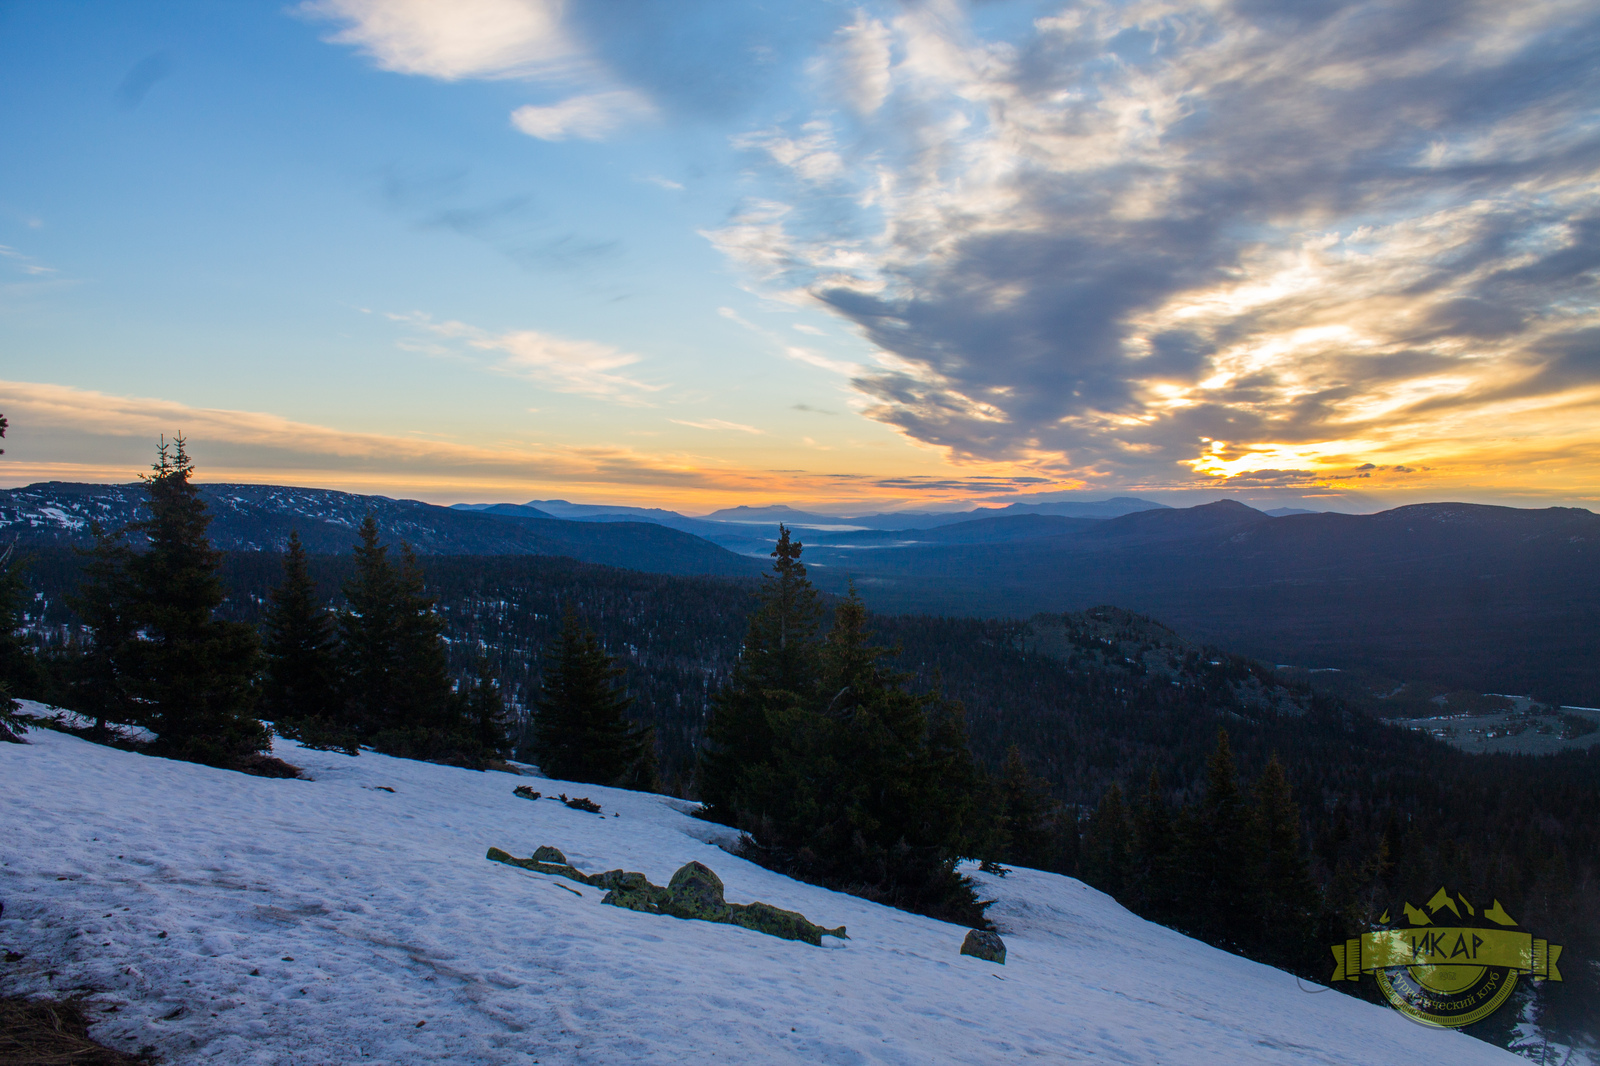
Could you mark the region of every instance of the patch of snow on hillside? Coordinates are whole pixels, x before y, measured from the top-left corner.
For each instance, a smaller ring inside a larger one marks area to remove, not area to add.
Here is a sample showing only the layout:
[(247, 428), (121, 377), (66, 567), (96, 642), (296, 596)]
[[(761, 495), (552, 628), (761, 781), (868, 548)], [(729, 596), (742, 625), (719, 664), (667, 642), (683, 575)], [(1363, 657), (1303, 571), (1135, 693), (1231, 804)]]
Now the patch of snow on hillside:
[[(24, 955), (0, 973), (5, 993), (93, 993), (96, 1038), (128, 1050), (151, 1046), (171, 1064), (456, 1063), (992, 1063), (1016, 1061), (1150, 1063), (1519, 1063), (1515, 1056), (1460, 1034), (1421, 1027), (1396, 1014), (1208, 947), (1132, 915), (1108, 897), (1066, 877), (1019, 869), (1004, 879), (978, 875), (1010, 952), (1004, 967), (958, 955), (964, 929), (795, 882), (719, 850), (732, 832), (688, 816), (683, 801), (641, 793), (448, 768), (365, 753), (355, 758), (278, 741), (277, 754), (306, 769), (314, 780), (269, 780), (120, 751), (38, 729), (25, 745), (0, 744), (0, 948)], [(662, 885), (682, 863), (698, 858), (724, 878), (730, 902), (767, 901), (827, 926), (847, 925), (851, 939), (814, 947), (739, 928), (605, 908), (596, 889), (484, 860), (490, 845), (526, 857), (541, 843), (559, 846), (581, 870), (636, 869)], [(602, 816), (512, 796), (515, 784), (594, 799)]]

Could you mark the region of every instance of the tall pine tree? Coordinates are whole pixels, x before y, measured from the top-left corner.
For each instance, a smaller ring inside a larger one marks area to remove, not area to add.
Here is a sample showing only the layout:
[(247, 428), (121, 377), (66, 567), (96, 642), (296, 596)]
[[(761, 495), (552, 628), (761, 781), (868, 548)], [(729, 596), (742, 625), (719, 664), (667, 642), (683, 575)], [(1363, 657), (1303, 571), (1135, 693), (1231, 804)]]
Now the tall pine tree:
[(1259, 888), (1261, 910), (1259, 928), (1270, 931), (1257, 946), (1258, 956), (1288, 968), (1304, 969), (1313, 961), (1320, 961), (1321, 953), (1313, 935), (1320, 902), (1300, 842), (1300, 815), (1280, 760), (1274, 754), (1255, 784), (1255, 818), (1259, 852), (1262, 865)]
[(1052, 865), (1052, 835), (1050, 831), (1048, 798), (1037, 780), (1028, 769), (1016, 744), (1009, 747), (997, 784), (997, 820), (998, 852), (1000, 861), (1037, 869), (1050, 869)]
[(910, 910), (975, 925), (985, 924), (972, 884), (955, 869), (959, 856), (977, 851), (976, 798), (979, 782), (967, 748), (960, 709), (933, 695), (909, 692), (906, 676), (883, 668), (888, 649), (872, 644), (865, 607), (854, 590), (837, 607), (826, 640), (816, 640), (817, 597), (799, 561), (801, 546), (781, 528), (773, 574), (767, 579), (737, 670), (716, 700), (710, 749), (702, 758), (700, 784), (713, 816), (745, 830), (747, 855), (801, 878)]
[(633, 701), (619, 686), (623, 672), (601, 646), (593, 632), (583, 627), (571, 605), (565, 610), (562, 630), (554, 646), (546, 651), (542, 680), (542, 694), (536, 708), (531, 753), (544, 774), (558, 779), (627, 787), (646, 783), (653, 775), (654, 755), (652, 734), (631, 724), (625, 714)]
[(463, 712), (466, 733), (472, 744), (484, 758), (502, 759), (510, 754), (509, 726), (505, 706), (498, 683), (492, 674), (488, 657), (480, 656), (477, 661), (476, 676), (470, 683), (463, 681), (465, 696)]
[(359, 530), (360, 542), (354, 549), (355, 572), (342, 588), (346, 604), (338, 620), (340, 656), (345, 705), (354, 730), (365, 739), (396, 725), (394, 712), (397, 677), (396, 661), (401, 623), (398, 606), (400, 583), (388, 559), (387, 547), (381, 544), (375, 517), (368, 512)]
[(0, 740), (13, 739), (27, 728), (27, 720), (19, 714), (20, 706), (15, 697), (20, 694), (35, 694), (41, 681), (38, 661), (28, 650), (18, 634), (22, 623), (23, 605), (26, 588), (20, 573), (21, 565), (15, 557), (13, 545), (0, 552)]
[(307, 565), (307, 557), (297, 532), (291, 532), (283, 561), (284, 581), (273, 592), (264, 623), (264, 664), (258, 711), (286, 730), (308, 720), (322, 724), (322, 729), (336, 728), (343, 713), (338, 690), (338, 666), (332, 621), (320, 602)]
[(61, 681), (61, 702), (95, 721), (91, 735), (104, 740), (109, 723), (131, 723), (137, 712), (128, 664), (130, 649), (137, 627), (127, 562), (132, 558), (124, 529), (110, 530), (91, 522), (92, 548), (74, 550), (84, 560), (81, 583), (67, 601), (88, 632), (89, 642), (67, 661)]
[(735, 825), (742, 809), (748, 818), (755, 802), (750, 795), (751, 776), (771, 767), (774, 757), (773, 715), (793, 715), (814, 696), (820, 673), (819, 622), (824, 611), (800, 558), (803, 546), (780, 524), (772, 571), (764, 576), (739, 659), (728, 682), (715, 694), (706, 735), (707, 746), (698, 759), (696, 778), (705, 818)]
[(1170, 808), (1162, 789), (1158, 773), (1152, 769), (1143, 797), (1136, 806), (1133, 821), (1135, 848), (1132, 866), (1131, 894), (1141, 915), (1157, 921), (1170, 921), (1175, 913), (1183, 883), (1177, 837)]
[[(0, 627), (4, 627), (4, 632), (0, 634), (0, 645), (6, 652), (0, 654), (0, 740), (16, 740), (18, 734), (26, 729), (26, 722), (17, 714), (21, 707), (14, 697), (17, 668), (8, 666), (10, 647), (15, 641), (15, 635), (20, 619), (21, 581), (16, 573), (12, 550), (8, 548), (0, 558)], [(4, 437), (8, 424), (4, 415), (0, 415), (0, 438)]]
[(1206, 935), (1210, 942), (1237, 949), (1249, 942), (1259, 924), (1259, 856), (1252, 812), (1241, 790), (1227, 732), (1219, 728), (1217, 746), (1208, 759), (1206, 790), (1191, 818), (1185, 820), (1184, 860), (1194, 888), (1186, 901), (1187, 926)]
[(1134, 858), (1132, 826), (1120, 786), (1114, 782), (1104, 793), (1098, 806), (1090, 820), (1084, 842), (1081, 863), (1083, 880), (1122, 902), (1128, 899)]
[(141, 701), (143, 722), (159, 735), (153, 750), (174, 757), (225, 766), (269, 747), (269, 734), (250, 713), (259, 646), (252, 627), (214, 617), (225, 596), (217, 570), (220, 557), (207, 538), (210, 516), (192, 481), (193, 466), (181, 435), (170, 448), (163, 439), (152, 474), (145, 476), (147, 517), (133, 523), (129, 530), (148, 539), (149, 547), (126, 558), (127, 582), (136, 637), (124, 645), (134, 695)]
[(444, 622), (437, 611), (435, 601), (426, 594), (420, 564), (408, 543), (400, 545), (401, 563), (395, 574), (393, 682), (390, 691), (392, 703), (391, 719), (397, 729), (430, 731), (440, 737), (433, 743), (447, 745), (462, 726), (455, 717), (451, 694), (446, 648), (443, 640)]

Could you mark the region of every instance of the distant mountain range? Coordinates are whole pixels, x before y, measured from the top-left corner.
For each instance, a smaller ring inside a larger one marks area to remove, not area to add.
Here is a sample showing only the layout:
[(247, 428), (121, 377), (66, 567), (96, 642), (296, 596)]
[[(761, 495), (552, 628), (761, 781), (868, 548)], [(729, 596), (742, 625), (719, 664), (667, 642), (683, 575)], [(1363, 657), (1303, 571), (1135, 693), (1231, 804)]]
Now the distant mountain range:
[(796, 510), (783, 505), (756, 507), (742, 506), (720, 510), (704, 516), (704, 520), (748, 524), (784, 523), (799, 528), (842, 526), (881, 530), (924, 529), (985, 518), (1031, 514), (1104, 519), (1144, 510), (1167, 509), (1166, 505), (1131, 497), (1118, 497), (1100, 501), (1061, 501), (1035, 504), (1013, 503), (1003, 507), (983, 508), (951, 512), (884, 512), (855, 516), (830, 516)]
[[(311, 553), (343, 553), (357, 542), (356, 530), (371, 511), (386, 542), (408, 542), (421, 555), (554, 555), (657, 573), (736, 576), (756, 574), (761, 564), (685, 532), (654, 523), (627, 520), (598, 530), (594, 525), (558, 519), (528, 507), (511, 514), (452, 509), (418, 502), (324, 490), (255, 485), (205, 484), (199, 489), (212, 514), (211, 538), (219, 549), (242, 551), (282, 551), (294, 529)], [(0, 536), (28, 544), (88, 544), (91, 521), (112, 529), (132, 521), (146, 493), (141, 485), (96, 485), (50, 482), (0, 492)]]
[(1309, 667), (1341, 666), (1399, 679), (1428, 679), (1482, 691), (1537, 692), (1568, 703), (1591, 705), (1600, 700), (1600, 516), (1575, 508), (1522, 509), (1451, 503), (1415, 505), (1371, 515), (1315, 513), (1273, 517), (1235, 502), (1223, 501), (1193, 508), (1144, 511), (1102, 521), (1039, 516), (993, 519), (922, 531), (817, 535), (810, 539), (804, 557), (819, 585), (840, 591), (853, 579), (876, 610), (1024, 617), (1110, 603), (1151, 615), (1182, 632), (1270, 661)]
[[(1529, 692), (1570, 704), (1600, 706), (1600, 515), (1571, 507), (1531, 510), (1463, 504), (1424, 504), (1368, 515), (1297, 513), (1276, 517), (1229, 500), (1183, 510), (1149, 505), (1108, 517), (1040, 513), (1038, 509), (981, 509), (914, 527), (932, 515), (834, 516), (768, 508), (720, 511), (742, 519), (694, 518), (664, 510), (564, 504), (560, 501), (453, 508), (324, 490), (247, 485), (204, 485), (216, 545), (229, 550), (280, 550), (294, 528), (312, 552), (345, 553), (365, 513), (372, 511), (386, 540), (410, 542), (419, 553), (438, 555), (552, 555), (658, 573), (752, 577), (765, 569), (779, 518), (796, 526), (812, 576), (823, 588), (841, 592), (853, 580), (875, 611), (1025, 617), (1111, 604), (1151, 615), (1180, 631), (1275, 663), (1354, 670), (1404, 680), (1429, 679), (1478, 691)], [(134, 518), (143, 487), (49, 483), (0, 492), (0, 537), (28, 544), (87, 543), (91, 520), (113, 527)], [(891, 529), (864, 526), (866, 519), (900, 519)], [(1095, 505), (1115, 509), (1146, 501), (1124, 500)]]
[(1100, 501), (1075, 501), (1012, 505), (955, 512), (882, 512), (858, 516), (830, 515), (798, 510), (785, 505), (743, 506), (724, 509), (697, 518), (669, 510), (612, 505), (573, 504), (562, 500), (537, 500), (524, 504), (457, 504), (454, 509), (508, 515), (557, 518), (585, 522), (651, 522), (696, 535), (740, 554), (765, 556), (771, 551), (781, 522), (809, 541), (816, 539), (816, 533), (845, 533), (863, 530), (895, 531), (932, 529), (996, 517), (1043, 515), (1104, 519), (1145, 510), (1167, 509), (1164, 505), (1127, 496)]

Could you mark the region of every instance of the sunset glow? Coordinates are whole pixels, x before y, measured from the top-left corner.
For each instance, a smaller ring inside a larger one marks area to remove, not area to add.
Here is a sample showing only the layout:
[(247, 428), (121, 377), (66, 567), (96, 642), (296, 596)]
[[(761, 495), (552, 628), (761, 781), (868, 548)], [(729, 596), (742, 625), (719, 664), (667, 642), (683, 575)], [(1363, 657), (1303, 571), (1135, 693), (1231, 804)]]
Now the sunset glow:
[(6, 480), (131, 481), (161, 434), (186, 433), (205, 481), (292, 482), (446, 502), (569, 498), (706, 511), (743, 502), (864, 510), (1114, 494), (1360, 510), (1431, 499), (1590, 507), (1600, 499), (1600, 213), (1593, 5), (1465, 3), (1434, 10), (1391, 4), (957, 3), (831, 5), (589, 4), (534, 0), (314, 0), (310, 2), (13, 8), (6, 16), (3, 130), (13, 164), (0, 173), (0, 404), (12, 426), (0, 464)]

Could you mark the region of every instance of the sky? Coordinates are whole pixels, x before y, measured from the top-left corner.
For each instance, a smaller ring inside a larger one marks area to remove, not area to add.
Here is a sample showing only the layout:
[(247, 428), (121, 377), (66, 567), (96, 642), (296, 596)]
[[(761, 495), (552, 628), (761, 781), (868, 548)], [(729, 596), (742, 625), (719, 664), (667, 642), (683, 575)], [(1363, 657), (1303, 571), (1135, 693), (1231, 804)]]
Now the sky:
[(10, 421), (0, 482), (131, 480), (152, 461), (160, 435), (185, 434), (201, 479), (319, 486), (447, 503), (557, 498), (706, 510), (775, 503), (846, 512), (1132, 495), (1179, 505), (1229, 497), (1261, 505), (1362, 511), (1426, 500), (1594, 507), (1600, 487), (1600, 8), (1588, 0), (1338, 2), (1334, 0), (833, 3), (828, 0), (343, 0), (0, 3), (0, 409)]

